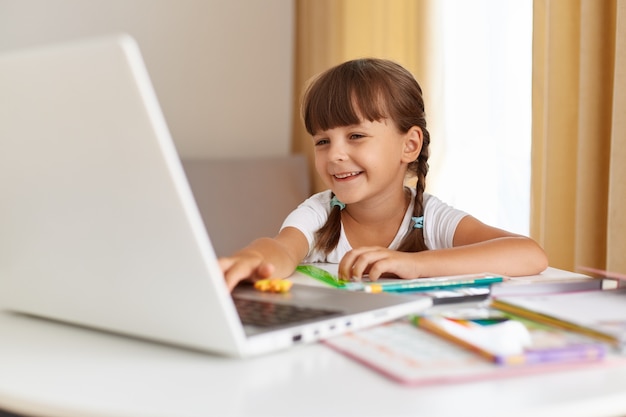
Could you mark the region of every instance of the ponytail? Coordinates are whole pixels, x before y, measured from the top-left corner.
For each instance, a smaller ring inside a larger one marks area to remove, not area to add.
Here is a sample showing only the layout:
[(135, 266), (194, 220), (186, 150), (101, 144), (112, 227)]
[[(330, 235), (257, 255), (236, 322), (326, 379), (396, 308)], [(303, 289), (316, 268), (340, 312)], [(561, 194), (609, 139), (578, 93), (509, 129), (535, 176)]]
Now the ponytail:
[(315, 234), (315, 249), (327, 254), (331, 252), (337, 247), (339, 241), (341, 230), (341, 209), (340, 205), (332, 205), (327, 221)]

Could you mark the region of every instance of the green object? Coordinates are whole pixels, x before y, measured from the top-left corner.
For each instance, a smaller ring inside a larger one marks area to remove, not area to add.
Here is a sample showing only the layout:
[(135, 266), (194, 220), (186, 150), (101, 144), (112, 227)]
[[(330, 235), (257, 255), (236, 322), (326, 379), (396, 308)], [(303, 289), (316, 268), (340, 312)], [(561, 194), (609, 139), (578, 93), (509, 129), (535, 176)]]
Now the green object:
[(347, 281), (342, 280), (325, 270), (321, 268), (310, 265), (299, 265), (295, 270), (299, 272), (309, 276), (333, 287), (338, 288), (344, 288)]

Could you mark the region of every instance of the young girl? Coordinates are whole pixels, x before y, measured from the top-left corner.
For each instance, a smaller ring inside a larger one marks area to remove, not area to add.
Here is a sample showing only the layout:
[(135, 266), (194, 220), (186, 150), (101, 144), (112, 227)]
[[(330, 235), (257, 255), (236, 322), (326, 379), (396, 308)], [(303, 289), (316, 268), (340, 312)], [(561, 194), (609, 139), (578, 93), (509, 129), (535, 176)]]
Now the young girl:
[[(360, 280), (367, 273), (372, 281), (384, 276), (409, 278), (489, 272), (512, 276), (537, 274), (547, 267), (547, 259), (543, 250), (531, 239), (489, 226), (425, 193), (430, 137), (427, 129), (421, 88), (409, 72), (395, 62), (379, 59), (359, 59), (346, 62), (328, 70), (312, 81), (304, 95), (302, 110), (306, 129), (311, 134), (315, 153), (315, 168), (329, 189), (314, 195), (305, 201), (288, 216), (276, 238), (260, 238), (230, 257), (219, 259), (230, 290), (241, 280), (289, 276), (301, 262), (323, 262), (338, 263), (339, 278)], [(416, 186), (409, 188), (404, 185), (408, 173), (416, 177)]]

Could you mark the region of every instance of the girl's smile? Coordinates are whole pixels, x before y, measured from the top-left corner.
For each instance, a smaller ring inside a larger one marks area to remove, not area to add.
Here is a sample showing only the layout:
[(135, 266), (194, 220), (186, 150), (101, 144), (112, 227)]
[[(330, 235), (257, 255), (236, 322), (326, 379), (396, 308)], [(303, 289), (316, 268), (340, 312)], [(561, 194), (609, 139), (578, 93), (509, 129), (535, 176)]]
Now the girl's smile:
[(351, 172), (334, 174), (334, 176), (337, 180), (341, 181), (342, 180), (350, 180), (364, 172), (362, 171), (355, 171)]
[(403, 191), (403, 183), (406, 171), (406, 163), (415, 159), (415, 155), (405, 159), (407, 135), (400, 132), (393, 122), (387, 119), (379, 121), (362, 120), (358, 125), (340, 126), (323, 131), (313, 136), (315, 148), (315, 166), (320, 176), (326, 184), (344, 204), (360, 203), (373, 198), (381, 198), (387, 199), (391, 196), (398, 197)]

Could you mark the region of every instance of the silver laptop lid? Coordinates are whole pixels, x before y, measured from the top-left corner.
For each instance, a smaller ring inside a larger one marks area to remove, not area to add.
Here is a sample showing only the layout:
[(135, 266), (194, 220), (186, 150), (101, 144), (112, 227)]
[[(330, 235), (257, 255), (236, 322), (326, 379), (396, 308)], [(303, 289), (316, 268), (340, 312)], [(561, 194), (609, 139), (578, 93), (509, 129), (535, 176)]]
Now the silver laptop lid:
[[(232, 354), (242, 350), (244, 334), (220, 271), (136, 44), (132, 38), (123, 35), (54, 46), (0, 54), (0, 195), (3, 202), (0, 206), (0, 306), (76, 323), (97, 323), (100, 328)], [(208, 324), (205, 332), (197, 331)]]
[(295, 288), (286, 296), (242, 289), (236, 295), (311, 308), (333, 309), (332, 317), (252, 330), (253, 337), (246, 337), (179, 159), (166, 126), (136, 43), (129, 36), (119, 36), (0, 55), (0, 137), (3, 145), (0, 160), (0, 266), (0, 307), (20, 312), (232, 356), (247, 356), (282, 349), (297, 343), (310, 342), (361, 327), (381, 323), (431, 306), (430, 298), (370, 294), (311, 287)]

